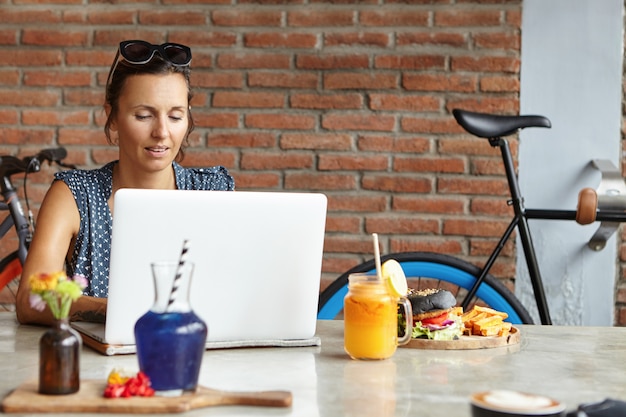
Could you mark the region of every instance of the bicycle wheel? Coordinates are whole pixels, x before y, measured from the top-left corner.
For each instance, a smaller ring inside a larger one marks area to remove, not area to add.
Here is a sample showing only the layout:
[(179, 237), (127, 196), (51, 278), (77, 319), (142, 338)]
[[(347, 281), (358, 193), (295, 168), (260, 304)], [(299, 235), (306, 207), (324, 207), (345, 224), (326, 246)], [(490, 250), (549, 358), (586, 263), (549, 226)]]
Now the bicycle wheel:
[[(452, 292), (460, 304), (480, 273), (480, 269), (466, 261), (447, 255), (425, 252), (390, 253), (381, 257), (382, 262), (388, 259), (395, 259), (401, 264), (411, 288), (417, 289), (436, 288), (441, 288)], [(532, 324), (533, 320), (526, 309), (510, 290), (494, 277), (488, 273), (478, 289), (475, 298), (471, 301), (470, 306), (477, 304), (490, 307), (499, 311), (506, 312), (509, 316), (507, 320), (514, 324)], [(351, 273), (375, 273), (375, 262), (371, 260), (355, 267), (343, 274), (329, 285), (320, 295), (318, 309), (318, 319), (334, 319), (343, 311), (343, 299), (347, 293), (348, 277)]]
[(18, 256), (17, 251), (11, 253), (0, 261), (0, 311), (14, 311), (15, 309), (16, 295), (20, 277), (22, 272), (22, 266)]

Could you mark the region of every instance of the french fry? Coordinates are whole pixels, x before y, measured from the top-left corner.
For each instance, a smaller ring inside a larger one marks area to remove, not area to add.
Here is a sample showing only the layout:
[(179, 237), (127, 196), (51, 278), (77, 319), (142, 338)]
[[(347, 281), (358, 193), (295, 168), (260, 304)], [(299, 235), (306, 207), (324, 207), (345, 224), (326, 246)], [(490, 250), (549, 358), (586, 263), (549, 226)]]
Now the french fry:
[(507, 314), (487, 307), (475, 306), (471, 310), (465, 313), (461, 316), (464, 327), (463, 335), (495, 336), (507, 336), (511, 329), (511, 323), (504, 322), (503, 320), (507, 318)]

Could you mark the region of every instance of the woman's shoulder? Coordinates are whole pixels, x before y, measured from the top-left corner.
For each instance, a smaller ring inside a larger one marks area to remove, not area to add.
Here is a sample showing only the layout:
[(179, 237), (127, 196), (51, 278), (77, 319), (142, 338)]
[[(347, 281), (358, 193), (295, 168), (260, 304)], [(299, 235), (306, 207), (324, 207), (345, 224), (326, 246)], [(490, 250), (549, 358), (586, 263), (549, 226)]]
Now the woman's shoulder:
[(112, 167), (115, 162), (110, 162), (102, 167), (95, 169), (75, 169), (56, 172), (54, 175), (55, 180), (59, 180), (64, 182), (74, 192), (80, 189), (87, 190), (93, 190), (94, 187), (106, 190), (110, 189), (112, 180)]
[(73, 181), (78, 180), (82, 181), (91, 179), (104, 178), (108, 178), (112, 176), (112, 167), (115, 162), (110, 162), (102, 167), (94, 169), (74, 169), (62, 171), (59, 171), (54, 174), (55, 179), (67, 181)]
[(191, 189), (214, 190), (223, 190), (227, 191), (234, 190), (234, 180), (226, 168), (222, 166), (218, 166), (202, 168), (191, 168), (183, 167), (176, 163), (173, 164), (176, 175), (177, 185), (179, 189)]

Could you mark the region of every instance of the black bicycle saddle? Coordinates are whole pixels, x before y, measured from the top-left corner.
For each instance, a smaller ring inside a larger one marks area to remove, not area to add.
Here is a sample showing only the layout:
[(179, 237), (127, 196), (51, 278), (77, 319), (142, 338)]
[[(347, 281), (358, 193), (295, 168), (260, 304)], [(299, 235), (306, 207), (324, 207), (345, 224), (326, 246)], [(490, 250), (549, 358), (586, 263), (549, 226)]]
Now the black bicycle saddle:
[(457, 122), (468, 132), (476, 136), (486, 138), (495, 138), (510, 135), (523, 128), (532, 127), (541, 127), (550, 128), (551, 124), (550, 120), (544, 116), (536, 115), (506, 116), (472, 112), (454, 108), (452, 112)]

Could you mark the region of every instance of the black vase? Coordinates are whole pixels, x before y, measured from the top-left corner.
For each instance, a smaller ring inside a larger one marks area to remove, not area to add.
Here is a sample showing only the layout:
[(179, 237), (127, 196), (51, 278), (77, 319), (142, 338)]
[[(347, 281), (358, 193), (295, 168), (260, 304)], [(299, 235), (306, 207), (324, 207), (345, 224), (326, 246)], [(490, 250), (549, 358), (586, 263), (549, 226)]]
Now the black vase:
[(77, 392), (80, 387), (80, 353), (82, 345), (82, 340), (80, 336), (70, 325), (68, 319), (59, 319), (41, 336), (40, 343), (39, 384), (39, 393), (51, 395), (63, 395)]

